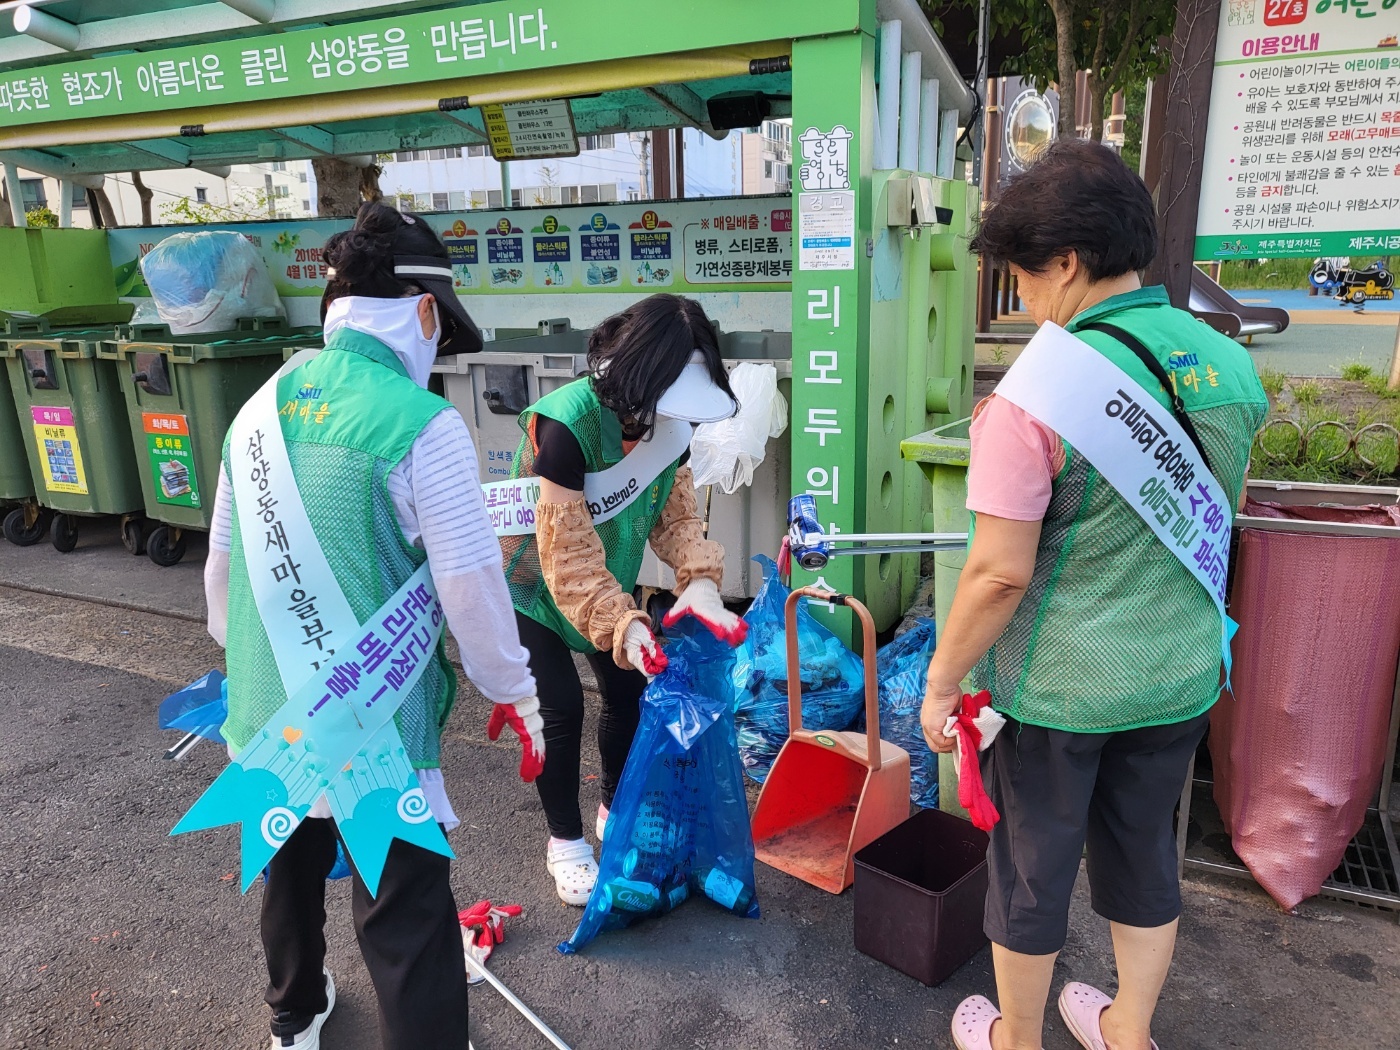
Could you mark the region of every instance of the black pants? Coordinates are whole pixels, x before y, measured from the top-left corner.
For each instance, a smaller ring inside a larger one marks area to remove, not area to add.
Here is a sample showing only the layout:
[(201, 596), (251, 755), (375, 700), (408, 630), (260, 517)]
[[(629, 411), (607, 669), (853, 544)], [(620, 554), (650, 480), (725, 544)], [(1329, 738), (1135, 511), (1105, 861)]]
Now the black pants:
[(990, 940), (1018, 953), (1042, 955), (1058, 952), (1065, 944), (1072, 890), (1087, 846), (1087, 872), (1093, 910), (1108, 920), (1132, 927), (1154, 928), (1171, 922), (1181, 914), (1174, 817), (1190, 760), (1208, 725), (1208, 713), (1183, 722), (1111, 733), (1074, 733), (1010, 720), (980, 759), (985, 786), (1003, 818), (992, 830), (988, 855), (989, 885), (983, 928)]
[[(382, 1046), (387, 1050), (467, 1050), (467, 990), (462, 937), (449, 881), (449, 859), (400, 840), (393, 841), (376, 896), (372, 898), (358, 874), (353, 875), (353, 916), (359, 945), (378, 997)], [(273, 1035), (295, 1034), (305, 1029), (326, 1006), (324, 976), (325, 881), (335, 862), (337, 836), (333, 820), (306, 818), (271, 861), (262, 904), (262, 935), (269, 975), (266, 1001), (274, 1012)]]
[[(521, 642), (529, 652), (531, 669), (539, 692), (546, 756), (543, 773), (535, 780), (552, 837), (569, 840), (583, 838), (583, 825), (579, 805), (580, 767), (584, 717), (583, 689), (569, 648), (557, 634), (528, 617), (516, 613)], [(601, 758), (603, 803), (610, 807), (640, 720), (639, 700), (646, 686), (646, 677), (636, 670), (621, 670), (608, 653), (598, 653), (585, 657), (596, 677), (602, 701), (598, 727), (598, 744)]]

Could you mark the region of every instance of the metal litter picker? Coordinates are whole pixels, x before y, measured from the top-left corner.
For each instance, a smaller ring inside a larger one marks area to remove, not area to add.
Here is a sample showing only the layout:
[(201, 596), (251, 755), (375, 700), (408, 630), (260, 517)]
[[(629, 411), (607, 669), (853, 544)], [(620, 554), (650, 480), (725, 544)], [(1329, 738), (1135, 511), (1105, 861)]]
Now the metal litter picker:
[(466, 962), (469, 975), (481, 975), (497, 991), (558, 1050), (571, 1050), (571, 1048), (480, 962), (467, 955)]

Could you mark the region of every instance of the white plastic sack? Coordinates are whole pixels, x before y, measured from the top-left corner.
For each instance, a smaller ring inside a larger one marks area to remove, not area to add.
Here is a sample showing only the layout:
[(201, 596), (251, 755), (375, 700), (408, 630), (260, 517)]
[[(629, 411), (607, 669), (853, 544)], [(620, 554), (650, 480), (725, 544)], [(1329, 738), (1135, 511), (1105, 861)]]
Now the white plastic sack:
[(691, 442), (691, 463), (696, 486), (716, 485), (726, 494), (732, 494), (740, 487), (751, 483), (755, 469), (763, 462), (768, 440), (782, 436), (788, 426), (788, 403), (777, 389), (776, 367), (767, 363), (743, 362), (730, 372), (730, 383), (740, 406), (734, 418), (698, 426)]
[(238, 319), (285, 317), (285, 312), (259, 250), (243, 235), (229, 231), (205, 231), (175, 234), (158, 243), (139, 263), (161, 320), (169, 325), (173, 334), (226, 331), (236, 328)]

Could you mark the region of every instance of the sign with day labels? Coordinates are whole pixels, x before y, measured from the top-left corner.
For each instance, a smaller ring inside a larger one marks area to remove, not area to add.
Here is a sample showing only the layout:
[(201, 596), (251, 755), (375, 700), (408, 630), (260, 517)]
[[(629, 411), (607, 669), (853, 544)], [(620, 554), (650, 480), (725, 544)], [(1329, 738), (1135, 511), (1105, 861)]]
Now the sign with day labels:
[(498, 160), (535, 159), (578, 156), (579, 145), (569, 100), (558, 100), (502, 105), (485, 105), (481, 107), (493, 157)]
[(1221, 7), (1195, 247), (1195, 259), (1360, 256), (1400, 252), (1400, 5), (1393, 0), (1226, 0)]
[(49, 492), (73, 494), (86, 494), (88, 490), (76, 424), (72, 410), (65, 406), (32, 406), (31, 411), (41, 470), (45, 486)]

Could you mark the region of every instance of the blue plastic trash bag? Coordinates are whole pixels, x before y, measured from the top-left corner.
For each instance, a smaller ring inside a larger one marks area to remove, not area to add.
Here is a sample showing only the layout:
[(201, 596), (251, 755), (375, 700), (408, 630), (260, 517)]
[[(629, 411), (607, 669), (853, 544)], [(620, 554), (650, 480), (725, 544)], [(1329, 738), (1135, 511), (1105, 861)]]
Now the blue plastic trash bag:
[(191, 733), (221, 745), (225, 744), (220, 728), (227, 719), (228, 702), (226, 676), (216, 669), (166, 698), (159, 707), (159, 728)]
[[(762, 784), (788, 735), (787, 653), (784, 606), (790, 590), (781, 583), (775, 562), (762, 555), (753, 558), (764, 569), (765, 581), (745, 617), (749, 627), (747, 639), (736, 651), (733, 674), (739, 750), (747, 774)], [(797, 609), (804, 729), (848, 730), (864, 708), (863, 661), (814, 618), (804, 602)]]
[(641, 700), (641, 719), (610, 813), (598, 879), (578, 928), (558, 950), (571, 955), (602, 933), (669, 912), (689, 897), (705, 896), (738, 916), (759, 917), (754, 876), (754, 852), (741, 766), (738, 759), (729, 680), (733, 651), (691, 618), (678, 624), (666, 649), (669, 667), (649, 685)]
[[(919, 619), (912, 628), (880, 649), (877, 656), (877, 668), (881, 738), (908, 751), (911, 767), (911, 802), (923, 808), (937, 808), (939, 787), (938, 756), (931, 751), (923, 734), (920, 716), (926, 689), (927, 670), (936, 644), (935, 622), (930, 619)], [(865, 732), (865, 717), (862, 709), (859, 728)]]
[[(226, 747), (220, 728), (227, 719), (228, 705), (227, 680), (223, 673), (216, 669), (166, 698), (160, 705), (158, 717), (160, 728), (191, 733)], [(334, 880), (347, 877), (352, 873), (342, 845), (337, 840), (337, 858), (328, 878)]]

